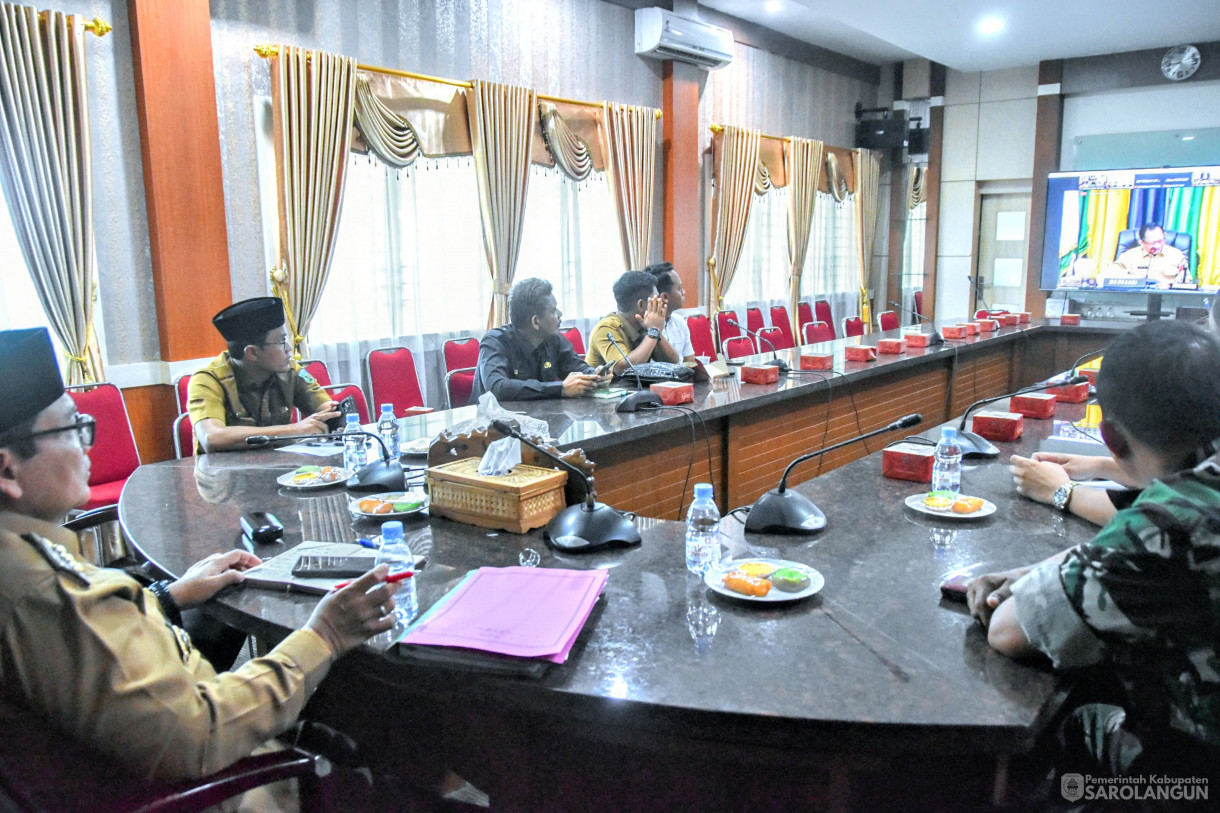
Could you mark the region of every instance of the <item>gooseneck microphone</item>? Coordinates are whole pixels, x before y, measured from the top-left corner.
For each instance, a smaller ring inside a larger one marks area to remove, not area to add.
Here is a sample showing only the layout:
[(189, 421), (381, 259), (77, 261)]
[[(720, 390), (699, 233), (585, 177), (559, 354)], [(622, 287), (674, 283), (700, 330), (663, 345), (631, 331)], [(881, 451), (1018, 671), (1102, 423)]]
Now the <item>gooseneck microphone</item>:
[(635, 374), (638, 392), (626, 396), (616, 407), (616, 412), (623, 413), (632, 413), (644, 409), (649, 409), (660, 407), (662, 403), (660, 396), (650, 390), (644, 389), (639, 372), (626, 353), (616, 340), (611, 332), (607, 330), (606, 337), (619, 352), (631, 371)]
[(547, 525), (544, 531), (545, 540), (558, 550), (569, 552), (589, 552), (612, 546), (623, 547), (641, 544), (641, 535), (632, 522), (616, 510), (603, 503), (596, 502), (593, 479), (571, 463), (526, 437), (512, 424), (504, 420), (492, 420), (490, 426), (500, 433), (518, 440), (563, 467), (585, 484), (585, 500), (582, 504), (569, 506), (560, 511)]
[(894, 301), (889, 301), (890, 306), (915, 317), (920, 320), (927, 321), (932, 328), (929, 338), (929, 344), (934, 345), (944, 344), (945, 340), (940, 332), (936, 330), (932, 319), (916, 311), (909, 309)]
[(789, 365), (778, 357), (777, 350), (771, 341), (761, 335), (761, 334), (741, 325), (729, 317), (727, 323), (738, 328), (759, 341), (765, 342), (770, 347), (773, 354), (773, 359), (764, 363), (767, 365), (776, 367), (782, 372), (787, 373), (790, 369)]
[[(404, 471), (396, 456), (392, 456), (383, 439), (377, 434), (360, 430), (359, 435), (376, 440), (381, 450), (381, 460), (366, 464), (349, 478), (346, 484), (348, 490), (362, 492), (406, 491), (406, 480)], [(246, 438), (245, 443), (250, 446), (261, 447), (276, 442), (290, 440), (317, 440), (324, 439), (343, 440), (346, 431), (323, 434), (308, 434), (284, 436), (253, 435)]]
[(745, 526), (746, 532), (781, 534), (807, 534), (822, 530), (826, 525), (826, 515), (809, 499), (793, 491), (787, 490), (786, 480), (792, 470), (799, 464), (851, 444), (866, 440), (879, 434), (911, 427), (921, 423), (923, 419), (921, 414), (915, 413), (903, 417), (881, 428), (798, 457), (787, 466), (776, 489), (769, 491), (756, 500), (750, 509)]
[(1080, 375), (1074, 375), (1066, 380), (1046, 382), (1021, 389), (1011, 393), (977, 401), (969, 405), (963, 414), (958, 427), (958, 443), (964, 457), (979, 458), (999, 457), (1000, 451), (994, 444), (973, 432), (964, 431), (970, 414), (976, 407), (1015, 396), (1059, 386), (1070, 386), (1088, 381), (1087, 377)]
[(1074, 361), (1068, 372), (1074, 375), (1079, 375), (1079, 366), (1085, 362), (1104, 355), (1106, 348), (1090, 352), (1083, 355)]

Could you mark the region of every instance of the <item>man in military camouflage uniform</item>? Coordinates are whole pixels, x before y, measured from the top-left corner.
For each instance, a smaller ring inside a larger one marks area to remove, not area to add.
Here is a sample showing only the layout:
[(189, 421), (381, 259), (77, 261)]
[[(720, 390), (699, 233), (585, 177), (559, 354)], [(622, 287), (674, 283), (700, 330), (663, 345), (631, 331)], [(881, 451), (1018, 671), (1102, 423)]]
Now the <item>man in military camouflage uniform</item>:
[(1061, 770), (1090, 775), (1170, 775), (1215, 777), (1220, 768), (1220, 644), (1216, 626), (1220, 616), (1220, 461), (1215, 456), (1192, 468), (1185, 464), (1220, 435), (1220, 340), (1200, 326), (1176, 321), (1147, 322), (1115, 340), (1107, 351), (1096, 385), (1103, 413), (1102, 436), (1121, 469), (1135, 480), (1151, 482), (1131, 507), (1119, 511), (1091, 541), (1031, 567), (982, 577), (969, 586), (970, 611), (988, 627), (988, 641), (999, 651), (1014, 657), (1044, 654), (1059, 670), (1094, 666), (1120, 683), (1121, 705), (1093, 703), (1075, 709), (1062, 730)]
[[(327, 433), (327, 420), (339, 416), (334, 403), (311, 375), (294, 361), (291, 340), (287, 332), (282, 300), (276, 297), (261, 297), (235, 303), (213, 317), (213, 324), (225, 339), (228, 349), (190, 379), (188, 390), (188, 409), (194, 429), (197, 453), (243, 449), (247, 437), (254, 435), (287, 435)], [(295, 423), (290, 420), (293, 406), (305, 417)]]

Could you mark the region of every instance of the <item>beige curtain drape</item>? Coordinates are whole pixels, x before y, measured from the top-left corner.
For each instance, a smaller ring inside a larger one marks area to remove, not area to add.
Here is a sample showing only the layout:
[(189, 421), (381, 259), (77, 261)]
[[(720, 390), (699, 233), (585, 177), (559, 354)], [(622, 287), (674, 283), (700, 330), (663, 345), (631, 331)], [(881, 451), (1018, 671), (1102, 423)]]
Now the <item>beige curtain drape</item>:
[(801, 343), (798, 304), (800, 297), (801, 281), (812, 232), (812, 218), (819, 185), (823, 151), (823, 142), (815, 140), (793, 137), (788, 140), (785, 151), (786, 172), (788, 180), (789, 204), (787, 240), (790, 269), (789, 314), (792, 324), (793, 336)]
[(651, 241), (652, 219), (655, 181), (656, 130), (658, 113), (656, 109), (604, 102), (603, 107), (603, 132), (606, 159), (607, 177), (618, 218), (624, 261), (627, 268), (642, 269), (648, 264)]
[(537, 102), (536, 90), (482, 81), (475, 81), (470, 92), (470, 130), (479, 194), (479, 201), (485, 249), (494, 286), (488, 326), (493, 327), (507, 322), (507, 296), (514, 277), (523, 225), (529, 175), (531, 139)]
[(711, 285), (710, 310), (714, 312), (723, 307), (723, 299), (730, 286), (740, 257), (755, 186), (759, 156), (760, 132), (726, 125), (719, 142), (721, 150), (714, 181), (712, 234), (711, 238), (712, 252), (707, 262)]
[(925, 200), (927, 167), (923, 165), (909, 165), (907, 176), (907, 209), (914, 209)]
[(877, 152), (865, 149), (856, 149), (852, 152), (857, 182), (855, 199), (860, 267), (860, 301), (861, 317), (867, 329), (871, 331), (871, 311), (867, 297), (868, 291), (869, 271), (879, 205), (880, 157)]
[(592, 155), (586, 142), (572, 131), (553, 103), (541, 102), (539, 108), (541, 127), (545, 143), (557, 166), (568, 177), (578, 182), (587, 179), (593, 170)]
[(321, 297), (329, 273), (342, 204), (356, 93), (356, 59), (283, 45), (277, 55), (270, 59), (280, 223), (279, 266), (272, 271), (272, 290), (283, 299), (294, 344), (298, 354)]
[(381, 161), (390, 166), (401, 168), (408, 166), (417, 158), (421, 151), (418, 134), (406, 119), (392, 110), (374, 94), (367, 76), (358, 73), (356, 80), (356, 94), (354, 106), (354, 123), (368, 147)]
[(74, 15), (0, 3), (0, 177), (19, 247), (51, 327), (68, 355), (67, 378), (69, 385), (101, 380), (103, 371), (93, 331), (95, 272), (88, 101), (83, 21)]

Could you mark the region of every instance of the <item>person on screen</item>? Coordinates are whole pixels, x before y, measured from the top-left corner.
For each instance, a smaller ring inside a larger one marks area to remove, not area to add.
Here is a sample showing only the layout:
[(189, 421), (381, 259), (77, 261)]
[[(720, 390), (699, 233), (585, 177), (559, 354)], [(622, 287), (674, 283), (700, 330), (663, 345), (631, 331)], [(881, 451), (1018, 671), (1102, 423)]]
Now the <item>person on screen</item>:
[(1220, 769), (1220, 642), (1214, 627), (1220, 608), (1220, 462), (1216, 455), (1190, 467), (1196, 449), (1220, 437), (1220, 339), (1196, 324), (1174, 320), (1145, 323), (1116, 339), (1105, 354), (1097, 381), (1098, 399), (1105, 416), (1099, 428), (1119, 467), (1130, 480), (1150, 483), (1129, 508), (1119, 511), (1092, 540), (1032, 566), (979, 577), (967, 589), (970, 612), (987, 627), (988, 642), (1009, 657), (1048, 657), (1057, 669), (1096, 668), (1117, 682), (1121, 696), (1114, 702), (1084, 704), (1069, 715), (1060, 734), (1059, 770), (1097, 775), (1173, 774), (1207, 776)]
[(1171, 283), (1188, 283), (1192, 281), (1187, 258), (1182, 251), (1171, 245), (1166, 245), (1164, 230), (1158, 224), (1148, 223), (1138, 229), (1138, 245), (1121, 253), (1107, 271), (1107, 276), (1145, 277), (1165, 288)]
[[(651, 361), (680, 362), (681, 358), (662, 332), (667, 316), (664, 301), (658, 292), (654, 275), (645, 270), (629, 270), (619, 277), (613, 287), (617, 310), (603, 318), (595, 327), (590, 339), (586, 360), (589, 364), (598, 365), (614, 361), (613, 374), (625, 375), (630, 367), (623, 356), (625, 352), (632, 365)], [(606, 337), (612, 335), (618, 347)]]
[(559, 331), (562, 316), (550, 282), (537, 278), (528, 278), (515, 282), (508, 295), (509, 324), (489, 330), (482, 339), (469, 403), (475, 404), (485, 392), (491, 392), (499, 401), (526, 400), (582, 396), (609, 382), (609, 376), (599, 377), (594, 369), (576, 354), (571, 344)]

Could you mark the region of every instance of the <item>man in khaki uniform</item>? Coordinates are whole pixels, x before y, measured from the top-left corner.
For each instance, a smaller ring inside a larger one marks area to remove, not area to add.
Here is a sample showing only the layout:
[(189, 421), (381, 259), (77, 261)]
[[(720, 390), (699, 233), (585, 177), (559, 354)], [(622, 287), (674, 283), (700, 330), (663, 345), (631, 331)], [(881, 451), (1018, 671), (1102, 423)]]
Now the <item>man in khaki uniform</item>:
[[(617, 310), (600, 320), (593, 330), (585, 361), (591, 366), (599, 366), (610, 361), (616, 362), (612, 370), (614, 375), (627, 375), (630, 368), (623, 355), (624, 351), (631, 364), (639, 364), (651, 361), (678, 362), (683, 360), (662, 333), (666, 320), (665, 302), (657, 292), (654, 275), (645, 271), (631, 270), (624, 273), (615, 283), (613, 287)], [(611, 334), (618, 344), (618, 348), (606, 337)]]
[[(339, 415), (333, 402), (312, 376), (294, 361), (282, 301), (276, 297), (261, 297), (238, 302), (224, 309), (213, 318), (213, 324), (225, 339), (229, 349), (189, 379), (188, 409), (194, 429), (197, 453), (243, 449), (247, 437), (254, 435), (284, 435), (321, 434), (327, 432), (326, 421)], [(295, 423), (290, 421), (293, 406), (305, 417)]]
[(77, 538), (57, 525), (68, 511), (86, 501), (94, 424), (65, 393), (47, 331), (36, 329), (0, 332), (0, 685), (11, 699), (34, 708), (55, 725), (146, 777), (171, 780), (209, 775), (246, 756), (288, 728), (336, 659), (371, 636), (393, 627), (394, 586), (385, 584), (386, 567), (376, 568), (345, 589), (323, 597), (303, 628), (290, 634), (265, 657), (254, 659), (232, 672), (217, 674), (176, 622), (181, 609), (202, 605), (225, 586), (242, 581), (242, 571), (259, 560), (242, 549), (211, 556), (189, 569), (180, 579), (144, 588), (121, 571), (94, 567), (80, 559)]
[(1187, 283), (1192, 281), (1189, 270), (1189, 263), (1184, 253), (1173, 246), (1166, 245), (1164, 231), (1159, 225), (1145, 223), (1138, 231), (1138, 245), (1121, 253), (1109, 270), (1109, 276), (1120, 276), (1146, 277), (1164, 287), (1171, 283)]

